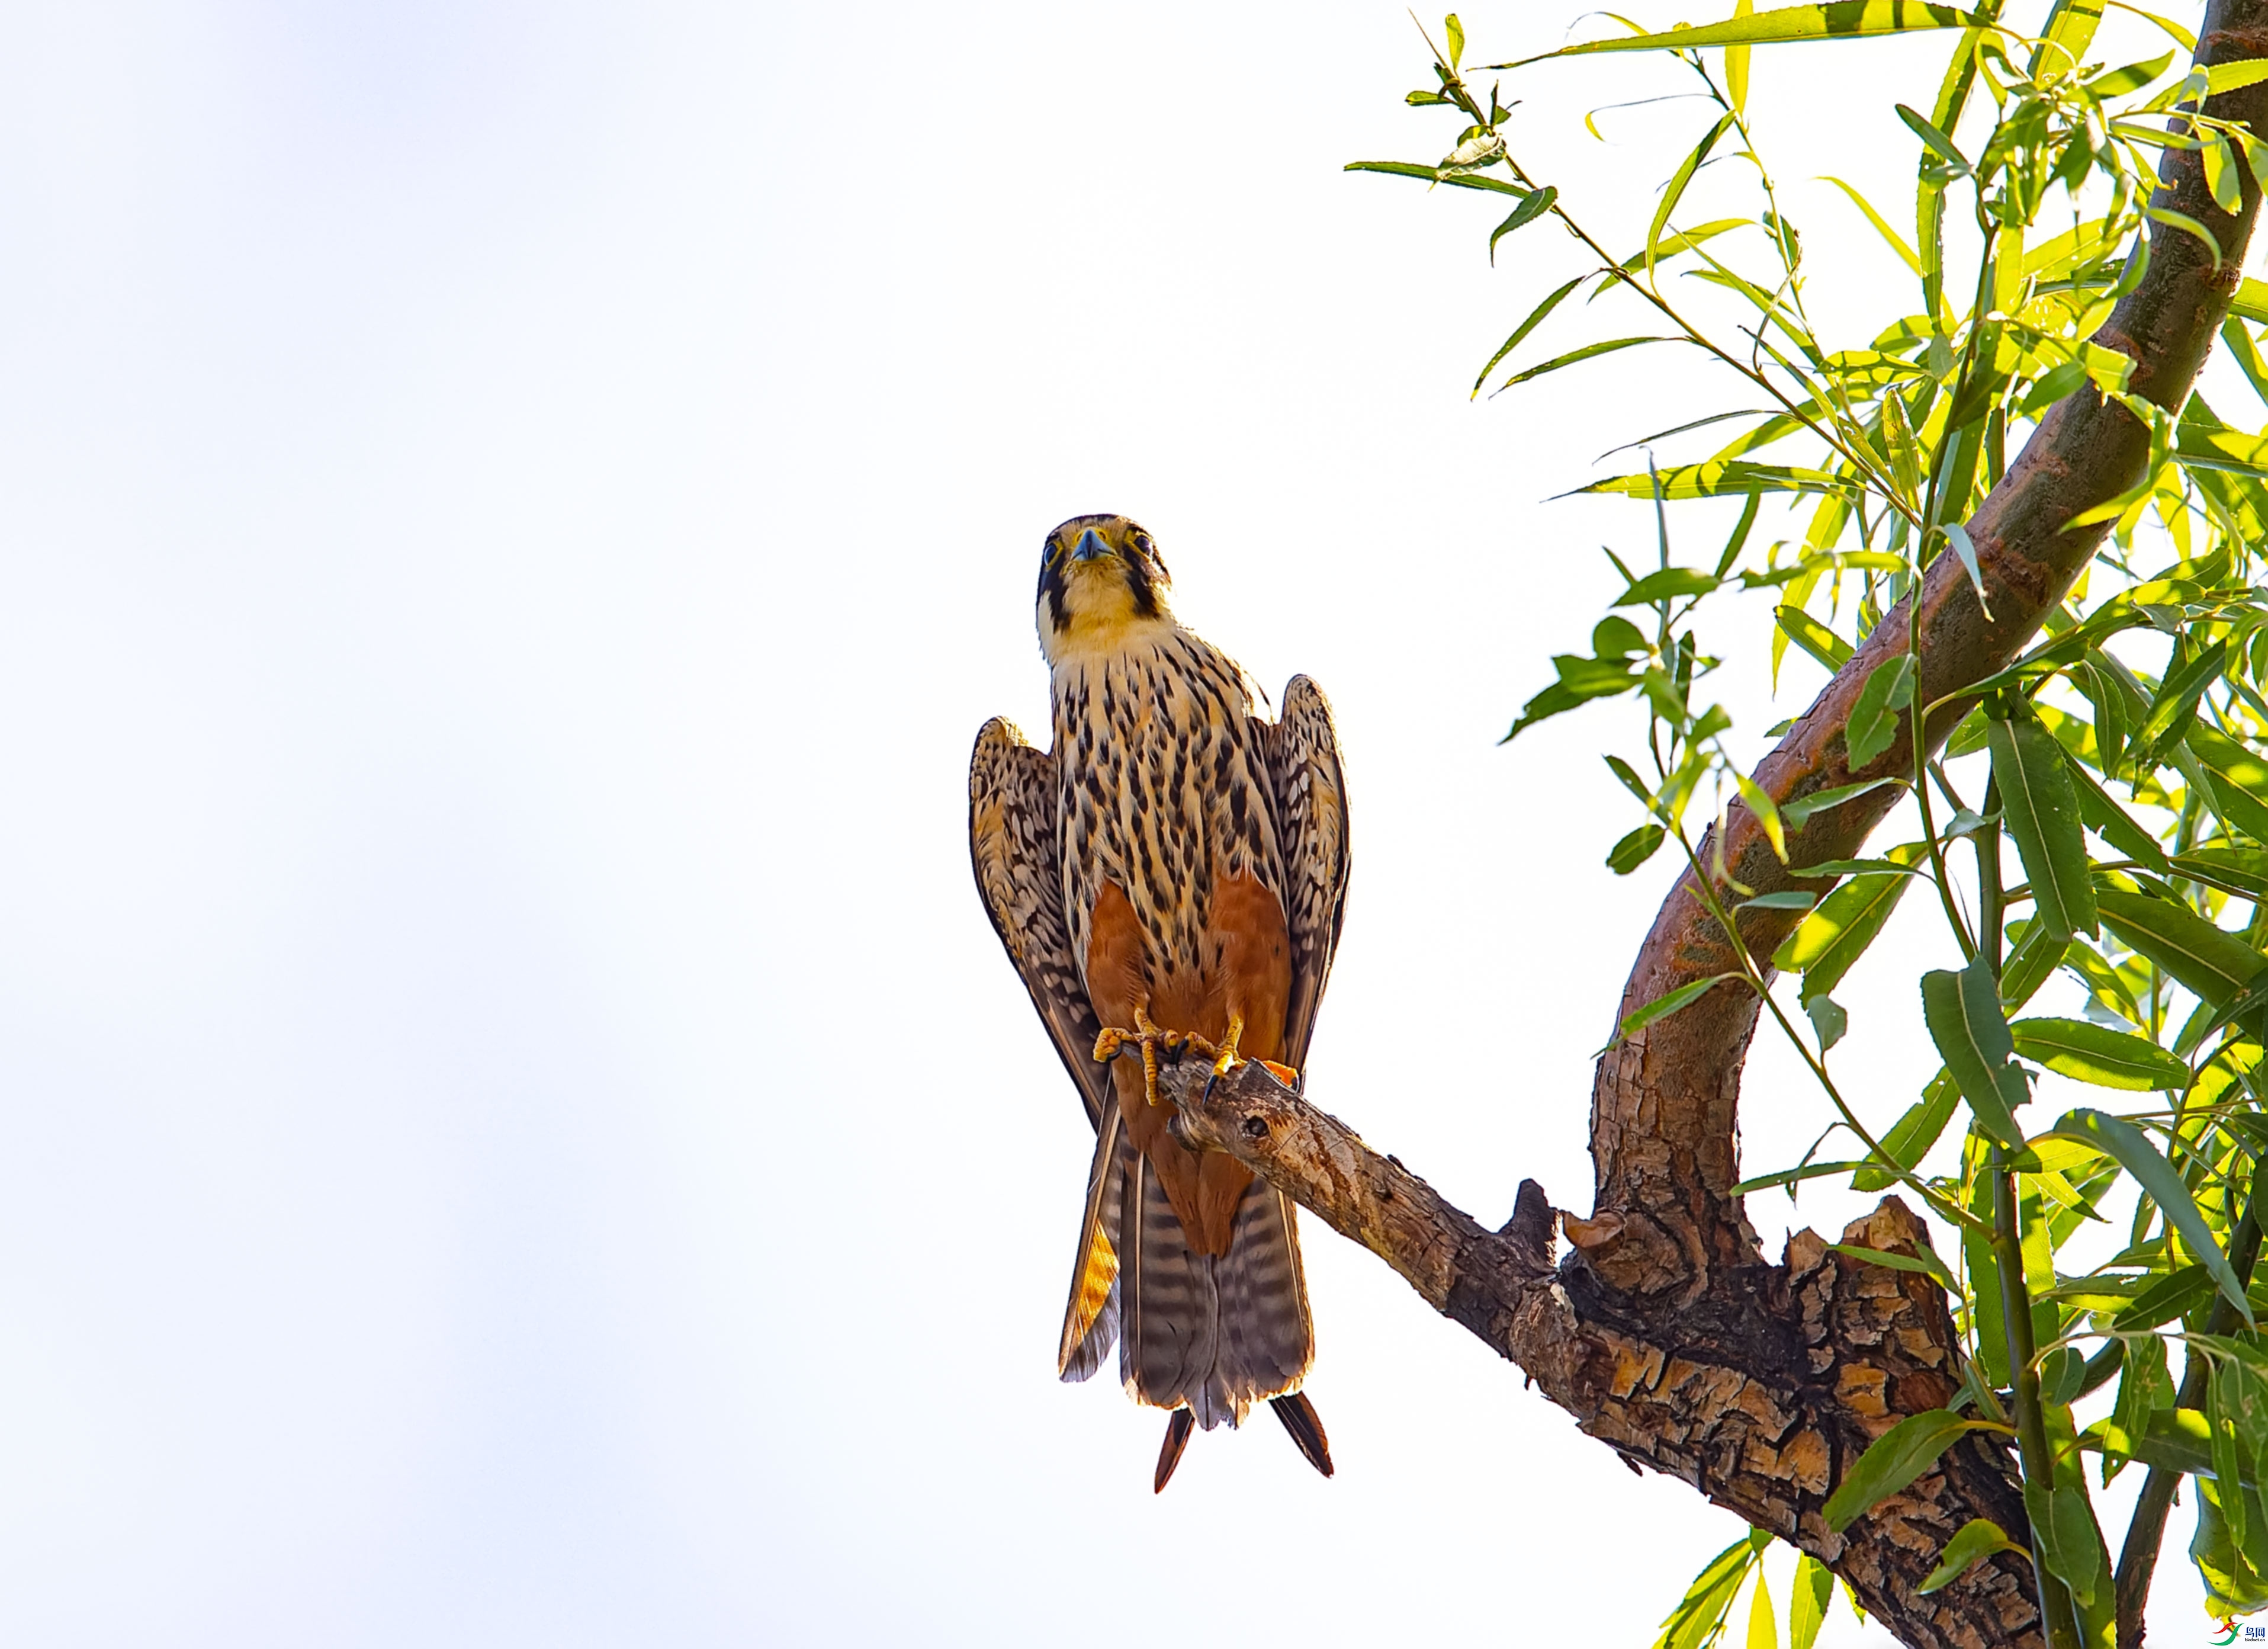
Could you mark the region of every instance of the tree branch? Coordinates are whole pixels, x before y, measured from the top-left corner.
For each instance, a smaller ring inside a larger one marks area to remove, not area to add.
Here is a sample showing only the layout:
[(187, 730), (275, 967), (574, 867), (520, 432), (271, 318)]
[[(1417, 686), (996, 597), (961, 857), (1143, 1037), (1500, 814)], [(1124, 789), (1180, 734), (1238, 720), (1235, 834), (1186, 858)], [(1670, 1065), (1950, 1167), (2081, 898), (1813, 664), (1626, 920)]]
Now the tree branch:
[[(1784, 1261), (1719, 1272), (1709, 1295), (1686, 1305), (1619, 1293), (1585, 1256), (1613, 1243), (1616, 1223), (1561, 1216), (1579, 1246), (1554, 1268), (1553, 1212), (1534, 1181), (1522, 1182), (1512, 1221), (1491, 1233), (1403, 1166), (1291, 1092), (1256, 1061), (1218, 1083), (1196, 1061), (1161, 1073), (1161, 1093), (1180, 1108), (1175, 1129), (1190, 1144), (1231, 1154), (1395, 1268), (1430, 1303), (1521, 1368), (1550, 1398), (1630, 1461), (1678, 1477), (1727, 1508), (1822, 1558), (1848, 1580), (1864, 1605), (1911, 1645), (1983, 1649), (2037, 1637), (2027, 1567), (2005, 1557), (1981, 1564), (1959, 1583), (1925, 1599), (1914, 1592), (1960, 1524), (1980, 1514), (2021, 1532), (2022, 1499), (2004, 1453), (1972, 1437), (1839, 1536), (1828, 1532), (1819, 1510), (1866, 1446), (1904, 1415), (1948, 1404), (1962, 1377), (1945, 1296), (1927, 1277), (1836, 1253), (1808, 1230), (1791, 1238)], [(1845, 1244), (1912, 1254), (1929, 1243), (1923, 1224), (1894, 1197), (1844, 1232)]]
[[(1491, 1232), (1250, 1063), (1207, 1091), (1203, 1069), (1174, 1070), (1164, 1082), (1190, 1142), (1228, 1152), (1395, 1268), (1427, 1300), (1520, 1365), (1552, 1400), (1627, 1459), (1669, 1474), (1829, 1563), (1903, 1642), (1929, 1649), (2040, 1644), (2029, 1566), (2002, 1552), (1926, 1598), (1914, 1590), (1953, 1533), (1971, 1517), (1988, 1517), (2021, 1544), (2029, 1530), (2007, 1453), (1970, 1436), (1913, 1484), (1836, 1535), (1818, 1509), (1867, 1444), (1901, 1417), (1950, 1401), (1964, 1374), (1943, 1294), (1926, 1277), (1837, 1255), (1808, 1230), (1769, 1263), (1735, 1194), (1740, 1073), (1760, 1008), (1747, 988), (1722, 986), (1603, 1054), (1595, 1072), (1591, 1118), (1595, 1202), (1589, 1217), (1562, 1216), (1574, 1250), (1554, 1269), (1550, 1209), (1530, 1181), (1505, 1231)], [(1912, 714), (1940, 699), (1918, 743), (1933, 752), (1976, 701), (1964, 690), (2013, 662), (2089, 563), (2110, 524), (2066, 531), (2065, 523), (2140, 480), (2150, 437), (2132, 416), (2086, 385), (2051, 410), (1968, 525), (1985, 588), (1982, 602), (1955, 557), (1940, 554), (1911, 599), (1890, 611), (1754, 775), (1777, 804), (1904, 768), (1916, 751), (1910, 727), (1868, 767), (1851, 766), (1845, 732), (1856, 696), (1872, 671), (1916, 638), (1920, 670)], [(2221, 260), (2181, 230), (2154, 226), (2146, 275), (2095, 337), (2134, 359), (2130, 389), (2177, 413), (2227, 314), (2261, 199), (2249, 174), (2237, 215), (2217, 209), (2196, 151), (2167, 151), (2157, 202), (2212, 229)], [(1735, 965), (1728, 937), (1709, 916), (1690, 871), (1663, 904), (1624, 987), (1621, 1015)], [(1787, 843), (1795, 865), (1856, 856), (1896, 797), (1878, 790), (1815, 815)], [(1727, 817), (1721, 862), (1750, 890), (1824, 891), (1831, 880), (1793, 873), (1774, 855), (1754, 817), (1737, 805)], [(2268, 0), (2212, 0), (2196, 60), (2201, 65), (2268, 56)], [(1895, 1196), (1844, 1233), (1847, 1243), (1912, 1253), (1929, 1240), (1921, 1222)], [(2268, 82), (2210, 100), (2207, 113), (2268, 132)], [(1799, 915), (1754, 910), (1737, 919), (1750, 955), (1770, 956)]]

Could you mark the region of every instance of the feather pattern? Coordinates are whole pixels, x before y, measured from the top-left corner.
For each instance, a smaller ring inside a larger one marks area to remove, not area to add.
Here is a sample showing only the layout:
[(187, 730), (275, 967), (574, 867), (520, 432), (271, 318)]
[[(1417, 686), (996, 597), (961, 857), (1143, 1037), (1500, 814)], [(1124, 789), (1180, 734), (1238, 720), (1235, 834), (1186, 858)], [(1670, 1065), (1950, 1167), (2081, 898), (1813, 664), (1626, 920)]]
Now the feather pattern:
[(1056, 764), (1051, 756), (1032, 748), (1014, 724), (996, 717), (981, 728), (973, 751), (969, 780), (971, 850), (976, 879), (989, 915), (1086, 1107), (1091, 1126), (1100, 1127), (1105, 1110), (1114, 1104), (1108, 1070), (1091, 1057), (1101, 1026), (1093, 1009), (1071, 942), (1060, 884)]
[(1233, 1012), (1247, 1054), (1304, 1064), (1343, 922), (1349, 862), (1344, 783), (1328, 700), (1306, 677), (1290, 682), (1278, 721), (1256, 717), (1242, 670), (1166, 611), (1164, 569), (1146, 533), (1121, 517), (1078, 517), (1052, 534), (1042, 566), (1038, 620), (1051, 671), (1052, 753), (1035, 751), (1010, 723), (995, 719), (979, 733), (969, 776), (972, 861), (988, 913), (1080, 1096), (1097, 1135), (1057, 1358), (1064, 1379), (1086, 1379), (1116, 1343), (1122, 1379), (1137, 1401), (1175, 1411), (1156, 1481), (1161, 1488), (1190, 1426), (1236, 1425), (1265, 1398), (1320, 1471), (1331, 1469), (1320, 1421), (1299, 1393), (1314, 1350), (1292, 1203), (1228, 1158), (1189, 1151), (1149, 1107), (1138, 1069), (1098, 1065), (1091, 1055), (1103, 1017), (1123, 1028), (1147, 1002), (1165, 1024), (1219, 1040)]
[(1285, 878), (1284, 895), (1292, 952), (1292, 983), (1285, 1039), (1285, 1061), (1304, 1067), (1315, 1018), (1343, 925), (1351, 862), (1344, 783), (1336, 732), (1328, 699), (1310, 678), (1299, 675), (1287, 684), (1279, 721), (1259, 724), (1269, 765)]

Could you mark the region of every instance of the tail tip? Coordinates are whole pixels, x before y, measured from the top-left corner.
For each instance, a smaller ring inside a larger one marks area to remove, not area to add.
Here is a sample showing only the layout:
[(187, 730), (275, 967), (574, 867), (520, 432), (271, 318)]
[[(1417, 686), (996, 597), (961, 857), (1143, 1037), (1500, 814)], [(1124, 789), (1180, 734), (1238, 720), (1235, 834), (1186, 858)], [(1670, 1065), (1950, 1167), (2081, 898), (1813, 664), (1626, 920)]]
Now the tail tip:
[(1194, 1426), (1194, 1414), (1186, 1406), (1171, 1411), (1154, 1474), (1153, 1494), (1160, 1493), (1173, 1476)]
[(1312, 1402), (1301, 1393), (1295, 1392), (1271, 1399), (1270, 1407), (1307, 1461), (1325, 1478), (1335, 1475), (1327, 1435)]

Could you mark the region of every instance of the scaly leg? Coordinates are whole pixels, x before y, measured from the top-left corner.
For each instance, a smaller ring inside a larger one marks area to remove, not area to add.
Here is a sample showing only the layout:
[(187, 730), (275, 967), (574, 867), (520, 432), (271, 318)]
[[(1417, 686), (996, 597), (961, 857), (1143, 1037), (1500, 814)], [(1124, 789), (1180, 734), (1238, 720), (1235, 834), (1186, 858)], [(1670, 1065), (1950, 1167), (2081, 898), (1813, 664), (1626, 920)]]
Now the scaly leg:
[(1242, 1014), (1233, 1012), (1230, 1016), (1224, 1041), (1218, 1049), (1212, 1072), (1216, 1078), (1227, 1076), (1240, 1061), (1238, 1049), (1244, 1029), (1244, 1019)]
[(1097, 1038), (1092, 1056), (1099, 1062), (1108, 1062), (1121, 1056), (1128, 1044), (1138, 1046), (1142, 1058), (1146, 1103), (1154, 1107), (1160, 1103), (1158, 1091), (1158, 1061), (1160, 1049), (1172, 1055), (1192, 1048), (1210, 1055), (1218, 1051), (1211, 1042), (1192, 1033), (1162, 1029), (1150, 1020), (1145, 1003), (1136, 1004), (1133, 1030), (1106, 1026)]

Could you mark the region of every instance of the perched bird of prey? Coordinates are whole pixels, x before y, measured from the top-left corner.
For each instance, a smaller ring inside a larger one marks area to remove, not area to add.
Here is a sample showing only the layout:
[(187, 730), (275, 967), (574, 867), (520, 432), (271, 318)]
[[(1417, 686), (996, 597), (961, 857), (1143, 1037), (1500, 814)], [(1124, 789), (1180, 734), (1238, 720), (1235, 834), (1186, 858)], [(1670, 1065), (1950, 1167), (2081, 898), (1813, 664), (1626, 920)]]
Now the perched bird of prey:
[(1278, 721), (1256, 719), (1241, 669), (1172, 617), (1166, 566), (1150, 534), (1123, 516), (1088, 514), (1057, 527), (1043, 546), (1035, 618), (1051, 674), (1052, 751), (1035, 751), (1010, 722), (995, 718), (978, 733), (970, 771), (971, 853), (981, 897), (1098, 1131), (1057, 1364), (1064, 1379), (1086, 1379), (1119, 1340), (1121, 1378), (1134, 1400), (1171, 1411), (1154, 1486), (1164, 1488), (1194, 1425), (1236, 1424), (1263, 1398), (1318, 1471), (1332, 1473), (1323, 1428), (1300, 1388), (1314, 1351), (1292, 1202), (1225, 1154), (1196, 1151), (1174, 1138), (1155, 1084), (1158, 1061), (1197, 1051), (1224, 1073), (1242, 1057), (1303, 1064), (1341, 926), (1349, 865), (1345, 800), (1329, 704), (1306, 677), (1292, 678)]

